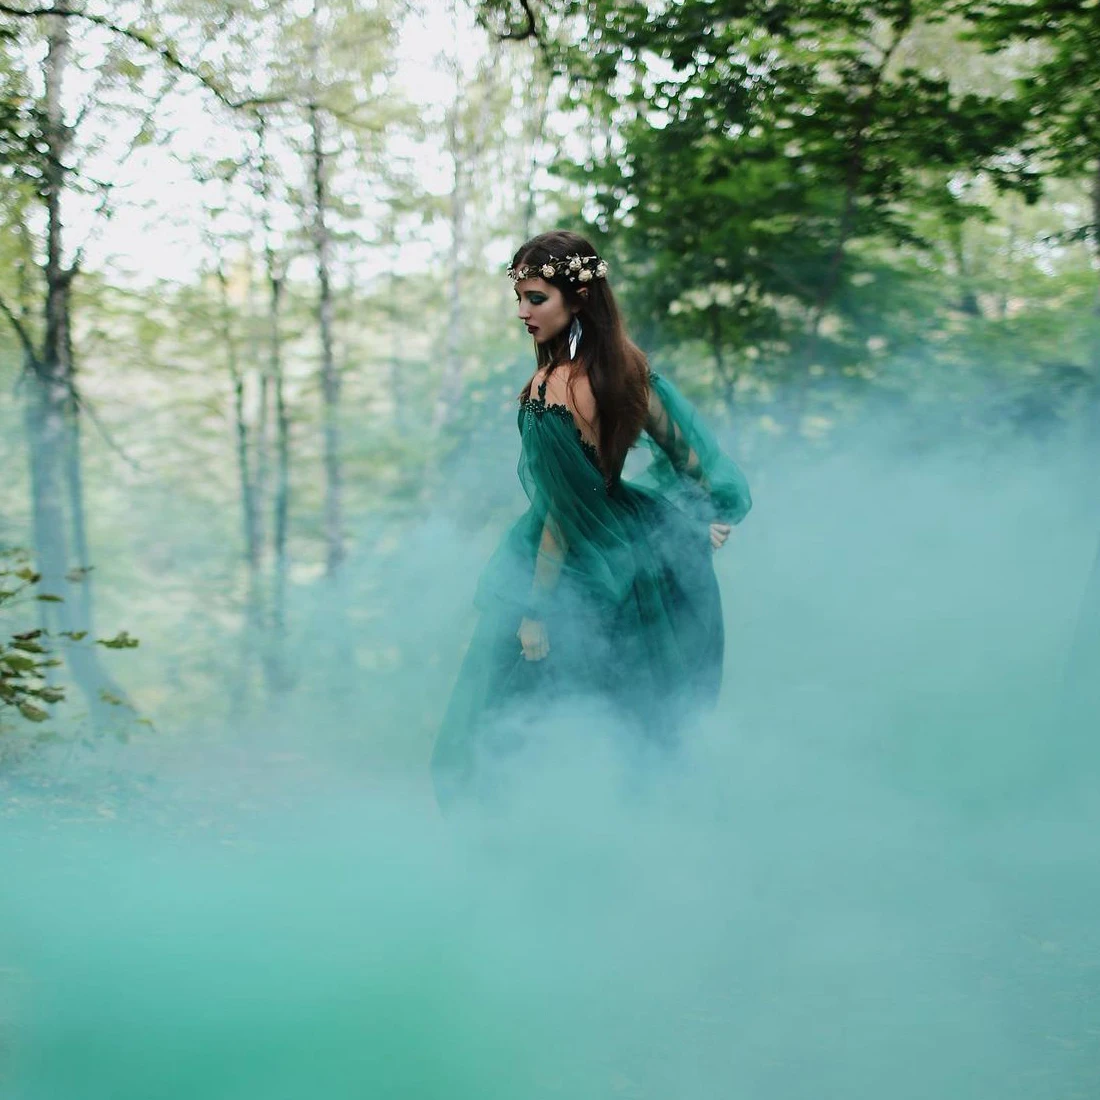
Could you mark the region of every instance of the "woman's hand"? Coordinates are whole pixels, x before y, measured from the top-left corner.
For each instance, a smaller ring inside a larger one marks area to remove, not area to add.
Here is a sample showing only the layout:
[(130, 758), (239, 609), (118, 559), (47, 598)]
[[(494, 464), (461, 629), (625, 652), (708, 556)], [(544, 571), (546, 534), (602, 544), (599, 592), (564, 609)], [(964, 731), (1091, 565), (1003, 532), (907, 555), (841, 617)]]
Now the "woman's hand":
[(525, 617), (521, 621), (517, 634), (520, 641), (524, 658), (529, 661), (537, 661), (545, 658), (549, 652), (549, 642), (545, 624), (540, 621), (530, 619)]
[(712, 548), (715, 551), (721, 548), (727, 540), (731, 532), (731, 525), (722, 523), (712, 523), (709, 528), (710, 540)]

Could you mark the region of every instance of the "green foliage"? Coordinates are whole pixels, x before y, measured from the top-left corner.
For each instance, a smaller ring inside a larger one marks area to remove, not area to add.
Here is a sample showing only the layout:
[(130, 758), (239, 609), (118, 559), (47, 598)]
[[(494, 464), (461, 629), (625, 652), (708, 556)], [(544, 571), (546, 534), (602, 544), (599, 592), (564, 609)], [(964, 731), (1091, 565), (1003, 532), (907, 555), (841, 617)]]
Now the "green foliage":
[[(634, 329), (649, 350), (686, 368), (729, 402), (770, 412), (779, 403), (786, 428), (834, 420), (884, 397), (917, 405), (934, 389), (953, 402), (983, 386), (997, 392), (991, 422), (1007, 407), (1032, 410), (1006, 419), (1025, 430), (1068, 421), (1098, 383), (1100, 361), (1092, 310), (1097, 288), (1085, 246), (1095, 241), (1100, 198), (1100, 26), (1092, 3), (934, 3), (929, 0), (683, 0), (545, 0), (530, 4), (547, 55), (569, 81), (572, 103), (595, 120), (596, 138), (557, 164), (601, 249), (611, 257)], [(511, 0), (481, 4), (486, 26), (522, 30), (521, 9)], [(1049, 355), (1050, 324), (1061, 328), (1062, 355)], [(1065, 187), (1087, 174), (1091, 195)]]
[(1024, 3), (1008, 0), (962, 1), (956, 6), (971, 25), (974, 38), (998, 56), (1023, 41), (1039, 53), (1036, 65), (1016, 83), (1019, 100), (1026, 112), (1029, 152), (1046, 159), (1058, 172), (1069, 175), (1100, 172), (1100, 17), (1093, 0), (1040, 0)]
[[(67, 648), (82, 644), (87, 634), (82, 631), (59, 631), (55, 634), (42, 627), (19, 630), (14, 621), (19, 608), (35, 601), (62, 602), (62, 597), (52, 593), (35, 593), (34, 588), (42, 579), (32, 566), (26, 551), (10, 549), (0, 551), (0, 735), (12, 732), (13, 724), (9, 719), (40, 725), (53, 717), (53, 708), (67, 699), (67, 687), (56, 682), (56, 670), (64, 664), (61, 655)], [(135, 648), (139, 642), (123, 630), (114, 638), (97, 640), (96, 644), (115, 649)], [(125, 700), (104, 694), (103, 701), (115, 706), (127, 706)], [(53, 740), (52, 733), (37, 738)], [(0, 744), (0, 757), (6, 754)]]
[[(333, 0), (317, 8), (178, 0), (142, 8), (142, 30), (250, 107), (224, 113), (193, 78), (165, 68), (163, 55), (73, 20), (73, 57), (96, 71), (92, 101), (78, 81), (66, 85), (65, 116), (75, 128), (68, 188), (108, 214), (126, 199), (128, 176), (91, 172), (109, 130), (125, 135), (120, 154), (185, 157), (202, 194), (201, 260), (155, 287), (97, 270), (93, 246), (72, 283), (74, 351), (86, 410), (82, 448), (97, 561), (125, 562), (96, 596), (123, 606), (137, 593), (146, 647), (127, 660), (178, 721), (249, 692), (265, 674), (235, 647), (266, 655), (275, 617), (274, 577), (287, 587), (290, 628), (326, 553), (322, 458), (325, 423), (318, 381), (317, 299), (306, 105), (316, 101), (324, 116), (334, 353), (343, 391), (338, 425), (346, 515), (370, 518), (348, 541), (386, 543), (412, 517), (448, 507), (470, 527), (511, 510), (514, 396), (530, 368), (530, 347), (515, 328), (502, 267), (517, 237), (553, 224), (586, 223), (612, 265), (633, 334), (700, 404), (727, 404), (748, 451), (771, 434), (800, 432), (818, 444), (881, 409), (934, 410), (943, 431), (1042, 436), (1081, 422), (1097, 383), (1096, 282), (1087, 247), (1093, 238), (1083, 177), (1095, 160), (1096, 55), (1089, 5), (821, 0), (529, 0), (544, 49), (494, 42), (468, 56), (458, 35), (432, 64), (453, 93), (415, 113), (401, 100), (400, 5)], [(35, 343), (40, 342), (42, 227), (35, 182), (42, 174), (34, 92), (45, 21), (25, 21), (18, 40), (0, 31), (0, 295)], [(69, 647), (133, 648), (128, 633), (100, 639), (79, 630), (39, 635), (14, 619), (3, 648), (21, 685), (62, 694), (46, 662)], [(285, 561), (277, 561), (273, 337), (277, 337), (287, 411), (288, 462)], [(10, 542), (28, 539), (20, 433), (2, 430), (0, 449), (13, 470), (0, 511), (11, 516)], [(209, 112), (202, 152), (169, 134), (177, 95)], [(493, 30), (523, 37), (532, 27), (518, 0), (481, 5)], [(459, 461), (476, 470), (468, 500), (442, 500), (440, 474)], [(249, 562), (240, 501), (249, 482), (256, 496), (260, 561)], [(13, 325), (1, 318), (0, 366), (12, 384), (21, 359)], [(21, 697), (33, 714), (60, 712), (63, 696)], [(235, 451), (235, 381), (240, 380), (243, 447)], [(145, 656), (175, 646), (170, 674)], [(41, 724), (12, 704), (0, 710), (13, 723)], [(65, 238), (65, 261), (73, 260), (85, 227)], [(129, 525), (136, 508), (158, 516), (157, 525)], [(109, 246), (120, 219), (94, 223)]]
[(632, 278), (644, 292), (644, 306), (658, 316), (675, 316), (667, 335), (679, 340), (687, 328), (707, 335), (717, 358), (727, 348), (809, 345), (809, 360), (829, 359), (820, 323), (828, 312), (840, 312), (853, 279), (869, 268), (860, 246), (880, 242), (902, 250), (927, 246), (923, 213), (934, 208), (942, 221), (961, 221), (975, 211), (947, 186), (952, 175), (986, 173), (1005, 186), (1031, 187), (1031, 178), (1002, 159), (1021, 133), (1025, 113), (1016, 101), (954, 91), (948, 78), (896, 60), (918, 21), (938, 18), (938, 7), (908, 3), (759, 5), (735, 2), (679, 4), (652, 17), (647, 4), (591, 4), (584, 9), (600, 31), (569, 46), (561, 56), (581, 79), (607, 81), (606, 104), (623, 140), (607, 159), (572, 171), (586, 174), (596, 228), (621, 241)]

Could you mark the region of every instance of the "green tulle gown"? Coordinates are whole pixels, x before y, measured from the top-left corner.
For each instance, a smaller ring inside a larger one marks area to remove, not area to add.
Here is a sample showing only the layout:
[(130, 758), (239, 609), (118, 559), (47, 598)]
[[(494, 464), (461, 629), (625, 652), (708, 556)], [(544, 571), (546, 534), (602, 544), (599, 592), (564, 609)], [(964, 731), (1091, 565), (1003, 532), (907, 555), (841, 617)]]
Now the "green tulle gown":
[[(747, 482), (737, 465), (724, 454), (691, 405), (669, 381), (653, 373), (644, 439), (654, 455), (647, 472), (635, 481), (604, 479), (595, 448), (583, 440), (568, 407), (545, 402), (545, 383), (519, 407), (521, 454), (518, 472), (531, 506), (506, 534), (481, 575), (476, 600), (480, 616), (443, 721), (432, 759), (433, 780), (443, 805), (464, 793), (485, 793), (499, 781), (499, 763), (514, 755), (558, 704), (594, 722), (607, 721), (645, 741), (672, 745), (686, 720), (714, 703), (720, 686), (724, 643), (723, 620), (709, 537), (711, 521), (739, 522), (752, 506)], [(516, 634), (524, 615), (546, 624), (550, 653), (540, 661), (527, 661)]]

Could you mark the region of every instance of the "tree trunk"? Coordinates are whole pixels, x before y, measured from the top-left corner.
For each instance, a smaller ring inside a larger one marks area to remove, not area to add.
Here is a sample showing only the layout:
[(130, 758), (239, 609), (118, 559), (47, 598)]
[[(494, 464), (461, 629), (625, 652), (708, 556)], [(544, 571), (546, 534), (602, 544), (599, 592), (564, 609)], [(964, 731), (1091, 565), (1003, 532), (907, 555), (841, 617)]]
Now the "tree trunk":
[[(78, 406), (70, 389), (66, 406), (66, 450), (65, 459), (69, 509), (77, 571), (82, 579), (79, 592), (80, 621), (90, 630), (92, 625), (94, 580), (91, 570), (91, 559), (86, 529), (81, 444), (81, 426)], [(70, 347), (69, 362), (73, 362)], [(65, 309), (70, 308), (66, 299)]]
[(313, 213), (312, 236), (315, 253), (318, 282), (318, 317), (321, 346), (321, 385), (323, 401), (323, 448), (325, 479), (324, 527), (326, 543), (326, 571), (330, 575), (336, 572), (345, 555), (342, 509), (342, 488), (339, 427), (340, 379), (335, 360), (334, 345), (333, 305), (331, 283), (331, 241), (326, 219), (327, 209), (327, 168), (321, 110), (315, 101), (308, 108), (311, 137), (311, 182), (313, 194)]
[[(266, 142), (266, 121), (261, 113), (256, 117), (259, 154), (258, 187), (266, 296), (265, 365), (261, 375), (261, 406), (259, 447), (260, 483), (265, 508), (269, 498), (272, 506), (271, 532), (273, 565), (269, 598), (271, 618), (264, 651), (264, 673), (269, 694), (279, 694), (288, 687), (284, 649), (286, 627), (287, 537), (289, 506), (289, 417), (285, 396), (281, 331), (284, 273), (277, 254), (271, 221), (272, 177)], [(269, 492), (269, 484), (272, 426), (274, 430), (274, 488)]]
[(463, 355), (466, 339), (463, 270), (468, 259), (472, 201), (476, 196), (475, 180), (485, 164), (486, 150), (491, 140), (500, 76), (498, 66), (490, 62), (480, 66), (474, 81), (465, 83), (461, 71), (456, 70), (455, 102), (447, 113), (447, 150), (452, 160), (452, 184), (450, 207), (451, 238), (448, 261), (450, 280), (450, 304), (444, 366), (433, 414), (433, 427), (438, 430), (444, 427), (460, 404), (464, 387)]
[(244, 624), (241, 640), (240, 664), (230, 696), (231, 717), (238, 722), (247, 714), (252, 697), (252, 672), (258, 648), (262, 646), (263, 622), (262, 591), (260, 580), (261, 559), (258, 519), (257, 487), (252, 462), (250, 432), (246, 416), (245, 377), (241, 367), (238, 341), (234, 326), (228, 279), (220, 259), (214, 270), (219, 290), (219, 322), (227, 369), (233, 389), (234, 437), (241, 505), (241, 529), (246, 570)]
[(850, 147), (845, 178), (844, 195), (835, 244), (827, 265), (826, 273), (812, 311), (808, 363), (815, 360), (819, 344), (820, 328), (826, 311), (838, 288), (843, 264), (851, 238), (856, 228), (856, 217), (860, 186), (863, 180), (869, 128), (887, 68), (911, 25), (911, 16), (893, 27), (891, 41), (883, 52), (862, 102), (855, 130), (849, 135)]
[(402, 353), (405, 344), (404, 333), (400, 324), (401, 306), (398, 290), (401, 253), (396, 220), (388, 226), (387, 233), (392, 250), (386, 286), (387, 302), (387, 318), (389, 326), (388, 386), (393, 404), (392, 422), (395, 433), (399, 436), (405, 435), (406, 421), (406, 390), (402, 373)]
[(255, 279), (250, 275), (254, 256), (249, 248), (248, 259), (250, 269), (249, 286), (249, 354), (251, 363), (261, 364), (255, 373), (257, 381), (255, 422), (250, 434), (254, 512), (254, 534), (261, 571), (265, 555), (271, 479), (271, 379), (266, 365), (268, 337), (265, 320), (267, 284), (266, 273), (263, 279)]
[[(1092, 203), (1093, 243), (1098, 269), (1100, 269), (1100, 156), (1098, 156), (1094, 168), (1091, 193)], [(1095, 313), (1100, 317), (1100, 283), (1098, 283), (1096, 300), (1094, 308)], [(1094, 365), (1100, 371), (1100, 346), (1096, 350)]]
[(282, 355), (281, 320), (283, 281), (276, 269), (273, 251), (268, 248), (266, 258), (269, 293), (268, 308), (269, 344), (267, 369), (274, 406), (275, 446), (275, 484), (273, 498), (273, 527), (274, 581), (273, 598), (274, 624), (277, 632), (281, 633), (285, 625), (285, 592), (287, 565), (287, 543), (290, 487), (290, 435), (289, 414), (286, 401)]
[(981, 311), (977, 296), (970, 282), (971, 272), (966, 253), (963, 222), (957, 221), (948, 226), (949, 244), (954, 257), (958, 282), (958, 295), (957, 308), (964, 314), (974, 317), (980, 316)]
[(728, 408), (733, 409), (736, 381), (735, 372), (728, 367), (724, 351), (724, 335), (721, 308), (716, 302), (709, 307), (710, 323), (710, 343), (715, 366), (715, 370), (722, 388), (724, 400)]
[[(64, 597), (46, 618), (55, 630), (90, 633), (94, 629), (91, 581), (89, 577), (78, 422), (70, 324), (70, 293), (74, 270), (63, 266), (62, 197), (66, 183), (66, 160), (72, 135), (64, 120), (62, 94), (70, 43), (67, 17), (49, 18), (48, 45), (44, 69), (44, 133), (47, 151), (44, 185), (47, 219), (44, 275), (46, 290), (43, 343), (27, 403), (25, 420), (30, 454), (33, 530), (41, 593)], [(103, 671), (97, 652), (89, 645), (73, 645), (66, 652), (74, 680), (85, 697), (94, 722), (100, 726), (106, 718), (109, 699), (124, 700), (120, 687)], [(70, 599), (69, 576), (83, 583), (77, 599)], [(73, 543), (80, 557), (78, 570), (70, 572)], [(66, 514), (66, 492), (70, 511)]]
[(220, 320), (227, 367), (233, 387), (234, 403), (234, 434), (242, 512), (241, 517), (245, 556), (250, 574), (254, 574), (260, 566), (260, 552), (257, 530), (256, 490), (252, 470), (249, 433), (245, 409), (245, 379), (241, 369), (236, 336), (233, 331), (232, 310), (228, 290), (228, 281), (223, 267), (220, 261), (215, 271), (220, 293)]
[(449, 421), (461, 398), (463, 379), (462, 351), (464, 342), (463, 327), (462, 270), (465, 253), (465, 240), (468, 180), (469, 169), (461, 146), (458, 115), (459, 106), (454, 105), (448, 113), (448, 146), (452, 157), (453, 173), (450, 209), (451, 237), (448, 262), (450, 281), (450, 303), (444, 367), (433, 415), (433, 430), (438, 431)]
[(799, 432), (808, 405), (810, 369), (818, 365), (822, 347), (822, 327), (826, 314), (838, 291), (849, 246), (858, 226), (857, 220), (860, 195), (865, 174), (869, 131), (887, 69), (892, 58), (909, 28), (912, 18), (911, 13), (908, 18), (893, 26), (891, 41), (884, 49), (860, 103), (860, 108), (848, 136), (848, 154), (843, 187), (843, 196), (834, 245), (827, 261), (825, 273), (808, 316), (808, 331), (802, 349), (801, 362), (805, 374), (789, 392), (785, 417), (789, 428), (794, 434)]
[(286, 580), (288, 559), (287, 546), (290, 491), (290, 424), (285, 392), (278, 328), (282, 283), (276, 280), (272, 286), (272, 360), (276, 432), (276, 476), (274, 502), (274, 533), (273, 543), (275, 563), (275, 623), (280, 632), (285, 624)]
[(538, 73), (534, 87), (534, 102), (528, 101), (525, 105), (525, 115), (530, 121), (525, 130), (525, 135), (530, 145), (530, 151), (528, 165), (523, 183), (524, 202), (521, 218), (521, 241), (526, 241), (532, 236), (536, 213), (536, 190), (535, 185), (538, 168), (538, 144), (545, 130), (549, 109), (549, 83)]
[[(61, 474), (61, 459), (65, 452), (64, 408), (67, 392), (57, 379), (36, 374), (28, 391), (25, 414), (30, 463), (33, 535), (36, 551), (36, 564), (41, 577), (39, 588), (43, 595), (66, 596), (68, 585), (66, 577), (69, 571), (69, 543)], [(63, 604), (50, 604), (51, 613), (45, 616), (49, 630), (68, 629), (73, 606), (67, 601)]]
[(280, 329), (283, 282), (273, 269), (273, 258), (269, 258), (269, 281), (270, 369), (275, 407), (275, 475), (273, 529), (272, 630), (269, 642), (267, 671), (269, 690), (284, 692), (289, 685), (285, 655), (287, 607), (288, 559), (287, 547), (290, 493), (290, 424), (285, 392)]
[[(1093, 447), (1100, 447), (1100, 283), (1098, 283), (1091, 337), (1091, 383), (1089, 396), (1088, 419), (1089, 439)], [(1100, 156), (1098, 156), (1094, 166), (1091, 191), (1092, 207), (1092, 242), (1097, 266), (1100, 270)], [(1100, 616), (1100, 607), (1096, 613)]]

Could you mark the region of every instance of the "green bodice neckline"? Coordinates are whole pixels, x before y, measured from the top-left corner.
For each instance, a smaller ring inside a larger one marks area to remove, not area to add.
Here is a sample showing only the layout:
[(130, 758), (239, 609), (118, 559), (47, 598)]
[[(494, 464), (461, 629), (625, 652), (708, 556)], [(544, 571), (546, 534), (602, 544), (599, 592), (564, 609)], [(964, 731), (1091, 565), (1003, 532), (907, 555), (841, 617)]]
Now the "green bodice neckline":
[(600, 465), (598, 450), (592, 443), (585, 439), (575, 420), (572, 412), (566, 405), (554, 403), (548, 404), (546, 400), (546, 378), (537, 388), (537, 396), (533, 398), (529, 394), (520, 404), (521, 415), (529, 411), (539, 418), (546, 414), (551, 414), (557, 416), (574, 428), (579, 445), (591, 462), (599, 469)]

